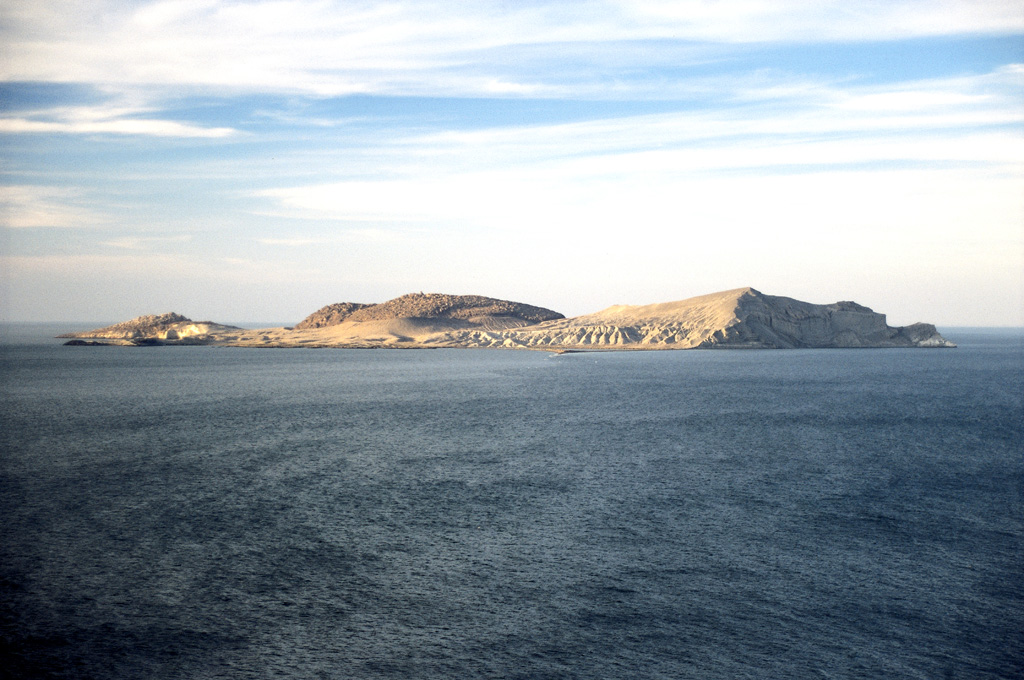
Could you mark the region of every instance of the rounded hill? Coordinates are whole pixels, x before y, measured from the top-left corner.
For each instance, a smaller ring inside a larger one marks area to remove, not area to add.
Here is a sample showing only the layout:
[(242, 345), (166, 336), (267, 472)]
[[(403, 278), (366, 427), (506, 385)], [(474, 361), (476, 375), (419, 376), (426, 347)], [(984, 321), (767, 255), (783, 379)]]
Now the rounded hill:
[(354, 312), (369, 305), (359, 303), (343, 302), (328, 305), (311, 314), (293, 328), (297, 330), (303, 330), (327, 327), (342, 323)]
[(505, 317), (532, 324), (564, 318), (562, 314), (546, 308), (510, 301), (474, 295), (453, 295), (433, 293), (412, 293), (379, 304), (365, 305), (358, 303), (336, 303), (325, 307), (312, 314), (294, 327), (298, 330), (320, 328), (351, 322), (381, 321), (416, 318), (472, 320), (489, 317)]

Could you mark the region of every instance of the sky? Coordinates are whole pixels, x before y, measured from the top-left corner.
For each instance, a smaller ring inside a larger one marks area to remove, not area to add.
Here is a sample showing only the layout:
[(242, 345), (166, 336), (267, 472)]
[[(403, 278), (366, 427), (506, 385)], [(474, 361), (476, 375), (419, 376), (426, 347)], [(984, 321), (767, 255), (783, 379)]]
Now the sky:
[(891, 325), (927, 321), (942, 326), (1024, 326), (1024, 6), (1017, 0), (779, 0), (428, 1), (4, 0), (0, 13), (0, 321), (116, 321), (173, 310), (198, 320), (294, 322), (333, 302), (381, 302), (412, 291), (476, 294), (541, 305), (574, 317), (616, 304), (650, 304), (740, 287), (821, 303), (851, 299), (886, 314)]

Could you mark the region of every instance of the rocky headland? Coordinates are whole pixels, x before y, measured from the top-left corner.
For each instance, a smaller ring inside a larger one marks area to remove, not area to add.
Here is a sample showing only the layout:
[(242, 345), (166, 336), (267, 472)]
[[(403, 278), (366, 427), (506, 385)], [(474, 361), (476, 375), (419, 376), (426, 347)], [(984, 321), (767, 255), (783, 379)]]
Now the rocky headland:
[(543, 307), (474, 295), (408, 294), (380, 304), (338, 303), (322, 307), (294, 327), (250, 330), (208, 322), (194, 322), (178, 314), (146, 316), (85, 333), (68, 334), (63, 337), (111, 340), (119, 344), (201, 344), (272, 347), (514, 348), (554, 351), (628, 349), (737, 349), (953, 347), (931, 324), (920, 323), (902, 327), (887, 326), (885, 315), (853, 302), (814, 304), (780, 296), (767, 295), (748, 287), (671, 302), (648, 305), (617, 305), (592, 314), (569, 318)]
[(499, 341), (527, 347), (650, 348), (690, 349), (694, 348), (753, 349), (896, 347), (952, 347), (931, 324), (917, 324), (905, 327), (889, 327), (885, 316), (854, 302), (839, 302), (825, 305), (808, 303), (786, 297), (767, 295), (748, 287), (672, 302), (640, 306), (618, 305), (593, 314), (543, 324), (506, 333), (504, 338), (490, 338), (479, 332), (472, 338), (490, 346)]

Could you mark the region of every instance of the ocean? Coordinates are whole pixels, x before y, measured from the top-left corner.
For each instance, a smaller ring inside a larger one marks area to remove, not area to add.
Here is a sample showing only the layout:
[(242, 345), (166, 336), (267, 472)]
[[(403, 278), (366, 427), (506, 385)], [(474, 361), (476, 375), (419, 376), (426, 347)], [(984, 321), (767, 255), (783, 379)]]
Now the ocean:
[(0, 678), (909, 678), (1020, 678), (1024, 672), (1024, 341), (1021, 331), (944, 330), (958, 349), (604, 352), (556, 355), (529, 351), (278, 349), (191, 347), (66, 347), (46, 336), (49, 328), (6, 328), (0, 342)]

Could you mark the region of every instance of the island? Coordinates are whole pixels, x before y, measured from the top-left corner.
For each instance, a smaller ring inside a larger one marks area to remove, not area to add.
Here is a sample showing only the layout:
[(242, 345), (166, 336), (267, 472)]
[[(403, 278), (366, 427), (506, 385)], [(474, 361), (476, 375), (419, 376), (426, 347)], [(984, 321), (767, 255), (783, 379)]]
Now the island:
[(851, 301), (817, 304), (762, 293), (747, 287), (670, 302), (645, 305), (616, 305), (595, 313), (569, 318), (551, 309), (476, 295), (414, 293), (377, 304), (342, 302), (324, 306), (293, 327), (246, 329), (207, 321), (197, 322), (176, 313), (149, 315), (96, 330), (58, 336), (75, 340), (103, 340), (107, 344), (140, 345), (209, 345), (247, 347), (431, 348), (496, 348), (558, 351), (601, 350), (859, 348), (914, 347), (956, 347), (928, 323), (900, 327), (887, 326), (885, 315)]

